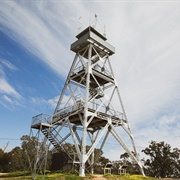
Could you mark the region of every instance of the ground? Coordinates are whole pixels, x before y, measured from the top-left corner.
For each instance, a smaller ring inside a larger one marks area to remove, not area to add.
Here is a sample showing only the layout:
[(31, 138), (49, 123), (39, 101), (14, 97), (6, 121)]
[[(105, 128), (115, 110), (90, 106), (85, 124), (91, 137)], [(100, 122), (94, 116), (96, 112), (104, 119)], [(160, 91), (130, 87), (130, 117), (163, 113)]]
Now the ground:
[(95, 174), (93, 179), (91, 180), (108, 180), (104, 177), (102, 176), (104, 175), (97, 175)]
[(0, 176), (7, 175), (9, 173), (0, 173)]

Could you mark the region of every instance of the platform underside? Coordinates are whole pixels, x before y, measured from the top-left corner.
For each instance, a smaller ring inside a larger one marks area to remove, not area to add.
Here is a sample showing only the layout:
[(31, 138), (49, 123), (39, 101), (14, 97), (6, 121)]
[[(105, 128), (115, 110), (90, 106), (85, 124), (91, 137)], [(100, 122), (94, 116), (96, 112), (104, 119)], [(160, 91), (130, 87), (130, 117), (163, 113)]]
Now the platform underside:
[[(114, 81), (114, 79), (113, 78), (106, 75), (100, 72), (93, 69), (92, 72), (93, 76), (94, 74), (95, 80), (91, 74), (90, 79), (90, 87), (93, 88), (97, 88), (98, 86), (97, 81), (96, 83), (95, 78), (101, 86), (110, 82), (113, 83)], [(81, 84), (86, 85), (86, 80), (85, 69), (82, 69), (82, 70), (76, 73), (75, 73), (70, 77), (71, 79), (72, 80)]]
[[(89, 107), (88, 111), (93, 114), (92, 115), (88, 117), (88, 121), (91, 120), (90, 124), (89, 124), (88, 128), (92, 128), (99, 129), (105, 126), (109, 120), (111, 120), (113, 125), (116, 126), (121, 126), (123, 121), (125, 123), (126, 121), (118, 117), (109, 115), (101, 112), (97, 112), (93, 109), (90, 109)], [(77, 126), (82, 126), (82, 121), (81, 123), (80, 117), (84, 118), (84, 109), (82, 108), (83, 109), (79, 110), (73, 112), (67, 113), (60, 115), (54, 116), (53, 120), (54, 124), (62, 124), (63, 121), (68, 117), (70, 123), (75, 124)]]
[(52, 126), (52, 125), (45, 123), (39, 122), (39, 123), (31, 125), (31, 128), (37, 129), (41, 129), (42, 131), (42, 129), (51, 128)]

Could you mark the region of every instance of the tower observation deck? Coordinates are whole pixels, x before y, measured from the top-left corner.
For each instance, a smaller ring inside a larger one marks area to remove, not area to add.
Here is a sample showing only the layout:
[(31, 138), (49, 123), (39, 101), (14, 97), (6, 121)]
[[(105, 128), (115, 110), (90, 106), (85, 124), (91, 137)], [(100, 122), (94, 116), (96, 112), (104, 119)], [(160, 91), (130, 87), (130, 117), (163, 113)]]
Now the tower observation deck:
[[(53, 115), (42, 118), (43, 114), (33, 117), (33, 122), (31, 126), (31, 130), (36, 130), (43, 135), (45, 139), (41, 145), (41, 146), (45, 146), (46, 143), (53, 146), (57, 150), (62, 149), (62, 144), (70, 138), (75, 147), (75, 152), (79, 161), (79, 176), (85, 176), (86, 165), (89, 164), (91, 168), (91, 173), (94, 173), (94, 165), (96, 162), (94, 151), (97, 146), (102, 150), (106, 141), (108, 136), (112, 135), (119, 144), (139, 166), (141, 173), (144, 174), (143, 169), (139, 161), (133, 137), (120, 95), (117, 82), (114, 75), (109, 57), (115, 53), (115, 48), (107, 42), (107, 38), (94, 28), (90, 26), (76, 36), (77, 40), (71, 44), (71, 50), (76, 54), (57, 104)], [(127, 136), (132, 144), (133, 149), (132, 150), (125, 144), (127, 144), (124, 139), (128, 139), (121, 136), (119, 132), (120, 130)], [(62, 131), (66, 127), (66, 134)], [(87, 150), (87, 145), (91, 147)], [(135, 155), (131, 152), (134, 151)]]

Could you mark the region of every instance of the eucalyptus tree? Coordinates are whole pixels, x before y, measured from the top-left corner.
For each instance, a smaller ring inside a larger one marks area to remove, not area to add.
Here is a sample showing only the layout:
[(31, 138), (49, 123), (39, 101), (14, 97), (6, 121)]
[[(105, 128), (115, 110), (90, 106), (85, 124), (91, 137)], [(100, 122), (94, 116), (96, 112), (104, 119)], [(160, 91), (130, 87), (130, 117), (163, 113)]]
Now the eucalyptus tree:
[(151, 176), (164, 178), (165, 177), (180, 177), (180, 150), (178, 149), (177, 148), (172, 150), (170, 145), (165, 143), (164, 141), (158, 143), (154, 141), (151, 141), (150, 146), (141, 151), (144, 152), (149, 158), (145, 160), (144, 161), (144, 165), (146, 170), (146, 174)]

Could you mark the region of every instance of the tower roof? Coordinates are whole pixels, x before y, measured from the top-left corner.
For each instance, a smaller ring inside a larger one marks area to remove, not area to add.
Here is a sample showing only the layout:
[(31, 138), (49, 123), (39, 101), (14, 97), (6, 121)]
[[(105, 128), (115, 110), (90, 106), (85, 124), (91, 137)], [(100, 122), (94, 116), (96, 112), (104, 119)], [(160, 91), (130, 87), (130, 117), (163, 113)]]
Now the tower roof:
[(78, 38), (78, 39), (88, 32), (90, 33), (91, 32), (95, 33), (97, 35), (101, 38), (106, 41), (107, 39), (105, 36), (100, 33), (94, 28), (90, 26), (88, 27), (77, 35), (76, 38)]
[(90, 26), (88, 27), (76, 36), (78, 40), (71, 44), (71, 50), (75, 52), (75, 53), (80, 52), (83, 48), (87, 47), (90, 43), (96, 46), (97, 48), (98, 53), (105, 54), (103, 55), (107, 54), (111, 55), (115, 53), (115, 48), (113, 46), (106, 42), (106, 37), (100, 33), (95, 29), (92, 27)]

